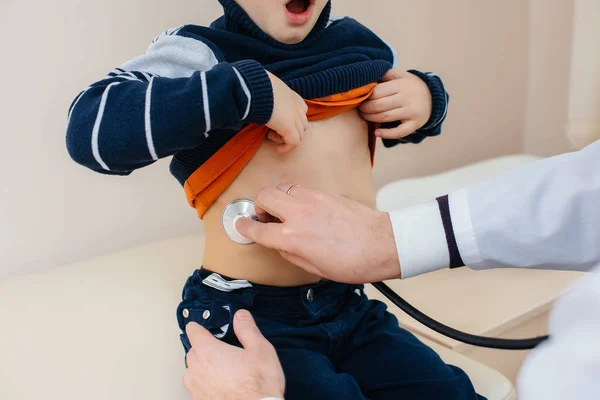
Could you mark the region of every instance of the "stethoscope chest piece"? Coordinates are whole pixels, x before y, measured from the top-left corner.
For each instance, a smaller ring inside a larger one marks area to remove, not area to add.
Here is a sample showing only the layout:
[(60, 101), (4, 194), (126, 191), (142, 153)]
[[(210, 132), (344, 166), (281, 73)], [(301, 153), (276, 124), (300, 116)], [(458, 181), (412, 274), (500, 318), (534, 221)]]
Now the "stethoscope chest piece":
[(256, 219), (256, 215), (253, 201), (246, 199), (241, 199), (233, 201), (226, 206), (222, 214), (222, 226), (227, 236), (233, 241), (239, 244), (251, 244), (254, 242), (239, 233), (235, 227), (237, 221), (241, 218), (247, 218)]

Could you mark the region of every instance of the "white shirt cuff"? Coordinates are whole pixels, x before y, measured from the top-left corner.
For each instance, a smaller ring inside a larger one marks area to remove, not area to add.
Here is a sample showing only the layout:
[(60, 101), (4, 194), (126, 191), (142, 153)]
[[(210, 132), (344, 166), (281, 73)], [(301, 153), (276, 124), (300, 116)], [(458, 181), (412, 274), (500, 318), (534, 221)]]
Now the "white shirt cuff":
[(450, 212), (454, 234), (463, 263), (471, 268), (476, 268), (483, 263), (483, 260), (476, 239), (472, 222), (467, 189), (462, 189), (448, 195)]
[(449, 267), (449, 253), (444, 229), (437, 201), (430, 202), (389, 213), (391, 221), (401, 267), (401, 275), (402, 279)]

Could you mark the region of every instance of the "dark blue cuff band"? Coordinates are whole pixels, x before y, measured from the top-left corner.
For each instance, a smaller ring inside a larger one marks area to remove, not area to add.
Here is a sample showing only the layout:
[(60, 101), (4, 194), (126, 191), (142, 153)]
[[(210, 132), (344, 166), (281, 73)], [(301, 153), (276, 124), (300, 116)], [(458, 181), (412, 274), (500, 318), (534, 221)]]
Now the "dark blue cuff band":
[(266, 124), (270, 119), (272, 115), (274, 104), (273, 89), (269, 78), (266, 71), (262, 65), (255, 61), (251, 60), (245, 60), (232, 63), (231, 65), (235, 67), (245, 79), (252, 96), (250, 112), (247, 121), (262, 125)]
[(448, 195), (447, 195), (437, 198), (439, 208), (445, 232), (450, 259), (450, 268), (456, 268), (465, 266), (458, 248), (454, 231), (450, 212)]
[(446, 116), (449, 97), (448, 96), (442, 81), (437, 75), (426, 73), (416, 70), (409, 70), (408, 72), (418, 77), (425, 82), (429, 89), (432, 97), (432, 112), (429, 121), (418, 131), (426, 131), (433, 130), (444, 122)]

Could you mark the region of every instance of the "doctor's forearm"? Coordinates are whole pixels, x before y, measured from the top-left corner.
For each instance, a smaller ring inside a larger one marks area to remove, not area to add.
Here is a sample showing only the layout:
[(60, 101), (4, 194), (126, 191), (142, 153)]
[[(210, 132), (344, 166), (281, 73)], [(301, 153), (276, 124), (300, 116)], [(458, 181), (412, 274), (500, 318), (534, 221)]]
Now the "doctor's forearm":
[(557, 269), (588, 270), (600, 261), (600, 161), (600, 141), (581, 151), (542, 160), (508, 172), (500, 176), (458, 191), (432, 202), (390, 213), (403, 277), (405, 278), (447, 267), (457, 267), (465, 264), (474, 269), (507, 267), (548, 268)]

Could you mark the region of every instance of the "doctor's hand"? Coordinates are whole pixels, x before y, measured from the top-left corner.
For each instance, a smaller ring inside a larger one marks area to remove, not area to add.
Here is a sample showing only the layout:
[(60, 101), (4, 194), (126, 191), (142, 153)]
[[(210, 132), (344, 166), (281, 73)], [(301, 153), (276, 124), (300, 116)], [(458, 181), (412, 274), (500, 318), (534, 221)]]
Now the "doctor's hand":
[(188, 368), (184, 375), (183, 382), (185, 387), (191, 394), (193, 400), (215, 399), (234, 400), (259, 400), (265, 398), (279, 398), (283, 399), (285, 384), (284, 374), (273, 346), (263, 337), (249, 312), (242, 309), (235, 314), (233, 326), (236, 335), (244, 348), (242, 349), (222, 342), (217, 339), (208, 331), (196, 323), (189, 323), (185, 329), (192, 346), (186, 357)]
[(335, 281), (349, 283), (367, 283), (400, 277), (400, 267), (390, 218), (388, 214), (374, 210), (360, 203), (342, 196), (312, 190), (287, 184), (282, 184), (275, 188), (269, 187), (261, 190), (253, 203), (260, 222), (249, 219), (239, 219), (235, 227), (241, 234), (261, 245), (279, 251), (282, 257), (311, 273)]
[(414, 74), (393, 69), (386, 73), (381, 82), (375, 88), (371, 96), (359, 107), (361, 117), (368, 121), (382, 123), (401, 121), (400, 125), (395, 128), (387, 129), (377, 129), (375, 135), (382, 138), (397, 139), (405, 137), (423, 127), (428, 121), (432, 112), (432, 98), (431, 93), (426, 83)]

